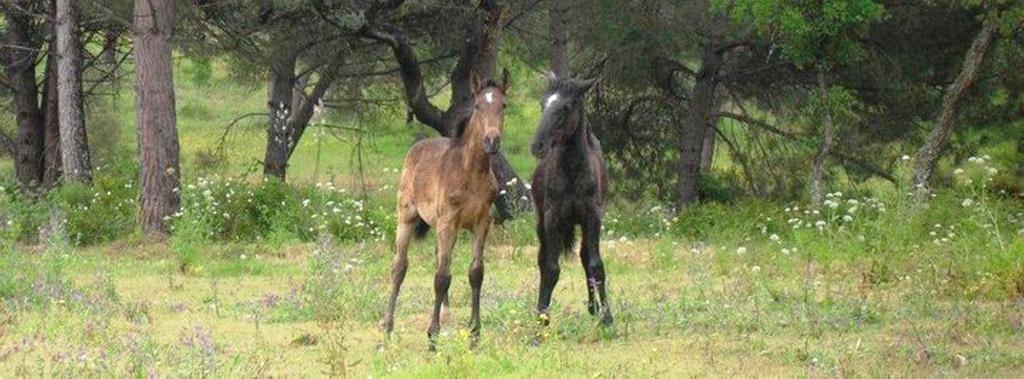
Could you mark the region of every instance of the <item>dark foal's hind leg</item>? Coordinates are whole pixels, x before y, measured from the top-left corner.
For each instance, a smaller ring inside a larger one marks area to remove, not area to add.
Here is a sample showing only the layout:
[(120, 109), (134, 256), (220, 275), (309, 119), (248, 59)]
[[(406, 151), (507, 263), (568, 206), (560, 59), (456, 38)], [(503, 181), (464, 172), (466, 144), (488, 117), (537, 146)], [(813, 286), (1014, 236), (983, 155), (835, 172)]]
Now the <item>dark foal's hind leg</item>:
[(581, 244), (580, 251), (580, 257), (585, 276), (588, 299), (587, 307), (589, 315), (596, 315), (600, 309), (596, 286), (594, 286), (592, 281), (593, 277), (590, 268), (591, 255), (588, 250), (589, 243), (586, 243), (586, 232), (584, 231), (583, 236), (584, 240)]
[(590, 303), (588, 307), (592, 314), (596, 313), (594, 298), (594, 291), (599, 296), (600, 306), (602, 313), (602, 322), (606, 325), (612, 325), (613, 319), (606, 290), (606, 279), (604, 267), (600, 252), (600, 246), (601, 220), (599, 216), (591, 216), (584, 222), (582, 237), (581, 259), (584, 263), (584, 267), (587, 277), (588, 292), (590, 295)]
[(543, 325), (549, 324), (549, 309), (553, 290), (559, 279), (560, 271), (559, 260), (559, 256), (561, 252), (561, 238), (553, 228), (547, 228), (544, 232), (539, 231), (540, 249), (538, 256), (538, 265), (540, 273), (540, 278), (539, 295), (537, 309), (538, 315)]

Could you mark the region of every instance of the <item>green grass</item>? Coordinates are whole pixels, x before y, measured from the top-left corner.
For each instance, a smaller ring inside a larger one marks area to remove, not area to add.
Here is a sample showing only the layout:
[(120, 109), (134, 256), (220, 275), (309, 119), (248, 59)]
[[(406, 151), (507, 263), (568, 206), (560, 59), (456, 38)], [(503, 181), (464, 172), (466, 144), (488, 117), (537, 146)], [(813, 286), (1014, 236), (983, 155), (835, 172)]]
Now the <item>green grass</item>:
[[(1013, 374), (1024, 361), (1024, 309), (1011, 302), (943, 295), (937, 285), (947, 278), (924, 263), (910, 263), (884, 276), (869, 259), (816, 260), (800, 255), (771, 254), (752, 244), (744, 254), (712, 246), (690, 251), (691, 242), (669, 239), (605, 242), (604, 247), (616, 325), (606, 329), (585, 312), (584, 277), (577, 261), (563, 261), (562, 281), (556, 291), (552, 326), (542, 330), (531, 313), (537, 283), (532, 246), (511, 246), (501, 229), (488, 253), (483, 302), (483, 337), (477, 349), (468, 348), (464, 327), (468, 320), (467, 245), (458, 246), (452, 290), (453, 319), (445, 327), (438, 353), (427, 353), (425, 333), (432, 296), (432, 247), (420, 243), (412, 249), (410, 271), (401, 297), (395, 335), (384, 351), (378, 353), (376, 320), (385, 300), (390, 250), (387, 244), (302, 244), (262, 254), (256, 245), (209, 245), (197, 271), (182, 276), (165, 246), (108, 245), (77, 251), (59, 260), (63, 290), (23, 292), (5, 296), (6, 315), (0, 321), (0, 370), (11, 373), (89, 375), (133, 372), (136, 361), (148, 372), (198, 374), (206, 366), (214, 376), (288, 375), (303, 376), (327, 374), (332, 362), (344, 361), (349, 374), (356, 376), (639, 376), (948, 375)], [(347, 262), (341, 274), (320, 271), (310, 263), (318, 253)], [(214, 347), (207, 351), (187, 341), (193, 333), (208, 333)], [(332, 298), (319, 298), (307, 292), (314, 286), (333, 286)], [(41, 253), (17, 253), (23, 268), (47, 265), (29, 262)], [(665, 258), (652, 255), (658, 244), (674, 246)], [(322, 309), (316, 302), (333, 300), (339, 309)]]
[[(224, 157), (214, 155), (225, 126), (240, 115), (264, 111), (263, 85), (245, 86), (229, 80), (224, 67), (215, 61), (210, 79), (200, 81), (196, 63), (179, 58), (176, 90), (183, 163), (183, 214), (173, 220), (174, 234), (166, 244), (142, 244), (135, 230), (134, 101), (126, 85), (118, 96), (90, 105), (91, 134), (100, 168), (93, 187), (68, 186), (36, 202), (8, 189), (0, 195), (0, 235), (0, 371), (15, 376), (318, 376), (332, 374), (381, 377), (862, 376), (1015, 376), (1024, 366), (1024, 204), (989, 187), (1007, 179), (1000, 152), (1013, 146), (989, 146), (996, 158), (970, 162), (925, 208), (908, 202), (905, 189), (880, 182), (862, 186), (853, 194), (830, 194), (829, 205), (816, 214), (801, 204), (752, 200), (704, 204), (678, 214), (657, 204), (614, 200), (605, 218), (602, 244), (616, 325), (606, 329), (586, 313), (585, 279), (577, 259), (564, 259), (550, 327), (540, 328), (533, 314), (537, 294), (536, 245), (531, 216), (496, 226), (489, 240), (483, 296), (483, 336), (479, 346), (470, 349), (465, 328), (469, 319), (468, 238), (460, 238), (453, 267), (452, 314), (436, 353), (426, 352), (434, 266), (432, 239), (413, 245), (392, 342), (377, 350), (382, 337), (377, 327), (389, 287), (394, 189), (404, 153), (419, 132), (392, 111), (360, 121), (342, 113), (329, 114), (328, 123), (366, 129), (363, 182), (355, 164), (354, 133), (340, 140), (311, 128), (291, 160), (288, 185), (260, 182), (260, 165), (265, 141), (264, 116), (242, 120), (227, 137)], [(528, 178), (534, 163), (525, 148), (539, 117), (534, 95), (541, 79), (516, 71), (503, 148), (518, 173)], [(0, 161), (0, 183), (13, 183), (9, 160)], [(727, 154), (715, 164), (730, 165)]]

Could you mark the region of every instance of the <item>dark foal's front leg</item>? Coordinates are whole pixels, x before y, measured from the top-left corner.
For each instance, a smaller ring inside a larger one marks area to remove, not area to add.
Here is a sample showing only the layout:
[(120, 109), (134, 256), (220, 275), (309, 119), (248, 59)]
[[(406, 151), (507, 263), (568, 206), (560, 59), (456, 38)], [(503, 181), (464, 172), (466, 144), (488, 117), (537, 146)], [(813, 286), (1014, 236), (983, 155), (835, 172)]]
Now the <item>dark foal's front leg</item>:
[(538, 302), (537, 309), (538, 315), (543, 325), (548, 325), (549, 321), (549, 311), (553, 290), (559, 279), (560, 272), (559, 259), (559, 255), (561, 251), (560, 241), (555, 231), (546, 227), (547, 231), (539, 233), (540, 247), (538, 255), (538, 265), (540, 273), (540, 281)]
[(451, 280), (450, 266), (451, 264), (451, 255), (457, 236), (457, 229), (453, 228), (446, 230), (438, 230), (437, 239), (437, 269), (434, 280), (435, 301), (430, 324), (428, 329), (429, 349), (433, 352), (436, 348), (436, 338), (440, 330), (440, 315), (442, 306), (447, 298)]
[(581, 253), (587, 278), (587, 284), (590, 301), (588, 308), (591, 314), (596, 314), (597, 308), (594, 299), (595, 291), (599, 298), (602, 315), (602, 322), (606, 325), (612, 325), (613, 319), (606, 290), (606, 279), (604, 267), (600, 252), (601, 219), (599, 215), (591, 215), (584, 223), (582, 230), (582, 244)]

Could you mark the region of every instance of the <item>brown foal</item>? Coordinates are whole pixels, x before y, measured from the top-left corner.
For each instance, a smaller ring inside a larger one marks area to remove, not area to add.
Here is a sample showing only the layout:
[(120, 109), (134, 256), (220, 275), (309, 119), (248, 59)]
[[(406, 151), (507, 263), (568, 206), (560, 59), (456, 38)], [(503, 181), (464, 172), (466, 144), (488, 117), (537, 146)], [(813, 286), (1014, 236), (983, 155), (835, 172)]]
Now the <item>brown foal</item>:
[(392, 289), (387, 310), (382, 321), (382, 330), (389, 336), (393, 328), (397, 298), (408, 267), (407, 253), (410, 241), (415, 235), (420, 237), (433, 227), (437, 235), (436, 259), (437, 267), (434, 279), (435, 302), (428, 333), (431, 348), (440, 329), (439, 319), (442, 307), (446, 302), (451, 279), (451, 254), (460, 230), (465, 229), (472, 232), (472, 261), (469, 271), (469, 280), (472, 290), (472, 312), (470, 326), (474, 339), (480, 335), (480, 294), (484, 273), (483, 257), (485, 241), (492, 222), (491, 207), (497, 193), (497, 182), (490, 168), (490, 158), (498, 153), (502, 131), (508, 75), (505, 69), (501, 84), (489, 80), (483, 84), (474, 74), (471, 81), (474, 94), (474, 110), (461, 135), (453, 138), (431, 138), (416, 143), (405, 158), (398, 194), (397, 211), (396, 250), (391, 273)]

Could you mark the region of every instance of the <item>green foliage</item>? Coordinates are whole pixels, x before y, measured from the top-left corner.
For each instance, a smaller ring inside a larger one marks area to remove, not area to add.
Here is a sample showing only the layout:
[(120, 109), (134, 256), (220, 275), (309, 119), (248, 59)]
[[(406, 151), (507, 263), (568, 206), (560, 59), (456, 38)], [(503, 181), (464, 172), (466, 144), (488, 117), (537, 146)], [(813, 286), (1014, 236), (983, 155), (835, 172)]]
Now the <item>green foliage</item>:
[(878, 21), (884, 17), (885, 9), (881, 3), (871, 0), (772, 1), (758, 0), (740, 0), (733, 2), (716, 1), (716, 7), (728, 13), (736, 23), (753, 25), (759, 33), (781, 44), (783, 54), (797, 65), (817, 64), (840, 65), (855, 61), (863, 57), (864, 52), (859, 43), (859, 35), (865, 33), (870, 23)]

